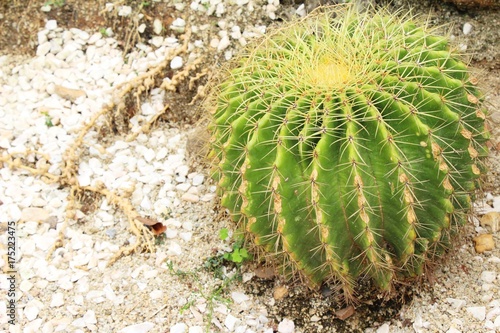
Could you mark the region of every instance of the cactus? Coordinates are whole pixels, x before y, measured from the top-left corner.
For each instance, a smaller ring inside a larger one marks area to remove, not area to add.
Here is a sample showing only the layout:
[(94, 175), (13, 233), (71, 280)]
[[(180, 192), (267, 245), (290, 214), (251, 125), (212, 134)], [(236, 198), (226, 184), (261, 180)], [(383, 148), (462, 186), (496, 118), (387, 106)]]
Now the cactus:
[(486, 111), (482, 105), (483, 98), (465, 64), (446, 38), (439, 36), (424, 24), (417, 24), (412, 17), (402, 17), (382, 11), (359, 13), (350, 6), (342, 5), (319, 10), (268, 35), (257, 45), (253, 45), (232, 64), (225, 76), (214, 85), (208, 103), (211, 115), (211, 157), (215, 162), (213, 177), (217, 181), (221, 202), (255, 247), (279, 264), (284, 274), (299, 274), (312, 288), (327, 282), (339, 283), (347, 296), (352, 296), (360, 279), (369, 279), (379, 290), (390, 291), (395, 283), (422, 275), (426, 266), (449, 249), (452, 232), (464, 223), (471, 206), (471, 197), (484, 170), (483, 162), (488, 153), (486, 146), (488, 135), (485, 125)]

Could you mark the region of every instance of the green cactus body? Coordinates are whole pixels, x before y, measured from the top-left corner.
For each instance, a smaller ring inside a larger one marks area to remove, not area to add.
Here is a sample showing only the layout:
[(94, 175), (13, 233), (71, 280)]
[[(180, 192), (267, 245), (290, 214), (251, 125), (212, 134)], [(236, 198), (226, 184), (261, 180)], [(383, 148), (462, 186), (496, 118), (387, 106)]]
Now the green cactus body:
[(421, 275), (426, 262), (441, 254), (449, 247), (450, 231), (464, 222), (471, 205), (471, 197), (483, 169), (482, 159), (488, 154), (486, 148), (485, 111), (481, 104), (482, 97), (465, 65), (453, 51), (446, 38), (435, 36), (410, 20), (383, 13), (359, 14), (349, 7), (339, 6), (321, 11), (272, 33), (253, 49), (240, 57), (224, 82), (217, 85), (209, 102), (213, 119), (210, 129), (212, 133), (212, 156), (216, 163), (214, 177), (218, 182), (222, 203), (257, 247), (274, 257), (286, 273), (300, 273), (313, 287), (327, 281), (341, 281), (346, 292), (351, 293), (358, 278), (370, 278), (381, 290), (389, 290), (395, 281)]

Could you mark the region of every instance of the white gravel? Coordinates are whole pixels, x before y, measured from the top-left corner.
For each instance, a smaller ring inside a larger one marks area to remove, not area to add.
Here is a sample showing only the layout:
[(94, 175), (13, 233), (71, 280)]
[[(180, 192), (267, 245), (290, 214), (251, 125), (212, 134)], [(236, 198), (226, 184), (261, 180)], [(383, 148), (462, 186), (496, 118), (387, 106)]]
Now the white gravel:
[[(222, 227), (213, 206), (215, 190), (205, 171), (193, 170), (186, 159), (186, 140), (192, 129), (163, 125), (128, 142), (125, 137), (113, 136), (102, 142), (97, 131), (91, 130), (84, 139), (88, 150), (80, 158), (77, 178), (81, 186), (103, 186), (120, 194), (129, 193), (132, 206), (142, 215), (163, 221), (167, 227), (165, 243), (153, 254), (134, 253), (107, 267), (108, 261), (124, 243), (133, 244), (136, 240), (129, 232), (125, 216), (104, 198), (93, 213), (81, 208), (64, 231), (64, 241), (48, 259), (46, 254), (56, 242), (63, 227), (70, 192), (56, 183), (48, 183), (26, 171), (4, 167), (0, 171), (0, 223), (4, 226), (9, 221), (17, 221), (19, 239), (18, 324), (9, 327), (5, 296), (0, 301), (0, 325), (10, 332), (109, 332), (134, 333), (148, 332), (195, 333), (208, 331), (249, 333), (256, 332), (307, 332), (293, 322), (299, 318), (271, 317), (268, 304), (280, 305), (269, 293), (259, 296), (246, 293), (241, 283), (233, 282), (226, 298), (216, 298), (213, 293), (218, 282), (211, 274), (200, 270), (196, 278), (188, 276), (178, 277), (169, 268), (193, 271), (200, 268), (213, 249), (220, 252), (229, 247), (216, 236)], [(37, 34), (38, 45), (35, 57), (0, 56), (0, 154), (27, 154), (26, 161), (38, 167), (47, 166), (50, 173), (58, 176), (65, 151), (76, 139), (82, 126), (111, 99), (113, 88), (135, 78), (161, 62), (166, 51), (180, 47), (176, 35), (153, 38), (148, 45), (137, 45), (126, 63), (115, 39), (77, 29), (62, 30), (53, 19)], [(500, 251), (496, 249), (482, 254), (475, 253), (471, 236), (492, 232), (476, 219), (474, 228), (452, 258), (436, 274), (437, 280), (431, 292), (423, 292), (401, 311), (400, 318), (374, 324), (367, 332), (500, 332)], [(170, 69), (180, 70), (197, 57), (196, 49), (209, 49), (223, 54), (228, 59), (251, 39), (265, 32), (267, 27), (260, 22), (255, 25), (236, 23), (233, 16), (252, 12), (275, 20), (280, 5), (278, 0), (259, 1), (241, 0), (228, 2), (219, 0), (194, 0), (187, 5), (191, 11), (215, 17), (221, 20), (205, 34), (193, 35), (189, 48), (192, 56), (177, 56), (170, 61)], [(130, 133), (140, 132), (142, 126), (164, 108), (165, 90), (153, 89), (148, 100), (142, 101), (141, 112), (130, 120)], [(500, 197), (489, 194), (480, 213), (500, 212)], [(179, 15), (170, 26), (173, 31), (182, 32), (190, 25)], [(7, 274), (0, 276), (0, 292), (3, 296), (8, 290)], [(118, 15), (129, 16), (133, 12), (129, 6), (120, 6)], [(312, 308), (310, 321), (314, 323), (321, 321)], [(463, 26), (463, 34), (471, 34), (472, 26), (467, 23)], [(163, 27), (155, 20), (153, 30), (159, 34)], [(296, 13), (303, 16), (305, 7), (297, 5)], [(247, 272), (244, 281), (250, 280), (253, 274)], [(0, 266), (5, 266), (5, 257), (1, 256)], [(0, 239), (5, 246), (5, 231)]]

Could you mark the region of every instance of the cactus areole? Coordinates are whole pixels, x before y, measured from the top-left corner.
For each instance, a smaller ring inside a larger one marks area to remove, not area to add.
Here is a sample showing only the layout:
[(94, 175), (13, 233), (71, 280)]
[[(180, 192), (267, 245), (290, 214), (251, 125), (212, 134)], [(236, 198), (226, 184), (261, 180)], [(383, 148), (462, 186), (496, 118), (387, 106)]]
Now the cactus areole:
[(249, 241), (280, 265), (283, 273), (302, 277), (312, 287), (328, 282), (338, 282), (347, 294), (355, 292), (359, 279), (370, 279), (379, 290), (388, 291), (396, 282), (422, 275), (427, 264), (448, 249), (453, 230), (464, 223), (471, 206), (471, 197), (484, 170), (483, 163), (488, 153), (486, 146), (485, 111), (477, 82), (445, 37), (434, 35), (427, 26), (414, 23), (411, 18), (380, 12), (362, 14), (347, 6), (337, 6), (315, 12), (304, 19), (273, 32), (238, 58), (224, 78), (215, 84), (209, 102), (211, 110), (211, 157), (215, 161), (214, 178), (218, 183), (221, 202), (248, 237)]

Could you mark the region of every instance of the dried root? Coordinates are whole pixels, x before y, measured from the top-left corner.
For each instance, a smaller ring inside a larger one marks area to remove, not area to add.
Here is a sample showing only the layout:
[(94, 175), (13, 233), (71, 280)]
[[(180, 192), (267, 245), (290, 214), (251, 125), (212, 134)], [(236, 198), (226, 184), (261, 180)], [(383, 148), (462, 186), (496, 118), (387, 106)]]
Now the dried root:
[(172, 76), (171, 81), (163, 80), (171, 60), (176, 56), (187, 53), (190, 29), (182, 36), (183, 44), (175, 49), (169, 50), (162, 62), (147, 72), (138, 76), (130, 81), (116, 86), (113, 91), (112, 102), (104, 106), (100, 111), (96, 113), (78, 130), (78, 135), (72, 145), (64, 152), (59, 175), (49, 172), (51, 165), (49, 156), (40, 152), (31, 150), (17, 153), (0, 155), (0, 166), (18, 170), (24, 170), (48, 183), (57, 183), (69, 189), (69, 193), (64, 224), (60, 231), (59, 237), (46, 257), (50, 258), (54, 250), (64, 245), (64, 234), (69, 221), (75, 219), (79, 198), (90, 192), (101, 198), (106, 198), (108, 202), (125, 214), (129, 223), (130, 230), (136, 237), (136, 243), (121, 248), (110, 260), (108, 264), (112, 264), (122, 256), (131, 254), (136, 251), (154, 251), (155, 246), (154, 235), (140, 220), (141, 216), (133, 206), (127, 194), (108, 189), (103, 183), (92, 186), (81, 186), (77, 177), (82, 156), (86, 156), (87, 149), (93, 145), (86, 141), (86, 137), (92, 130), (101, 133), (127, 134), (125, 141), (133, 141), (139, 134), (148, 133), (162, 115), (171, 109), (167, 103), (164, 108), (141, 126), (139, 130), (133, 133), (128, 133), (130, 118), (141, 108), (141, 99), (147, 98), (147, 92), (154, 88), (159, 87), (168, 91), (175, 91), (177, 86), (192, 76), (190, 84), (204, 76), (207, 72), (193, 74), (198, 68), (202, 60), (198, 59), (186, 65)]

